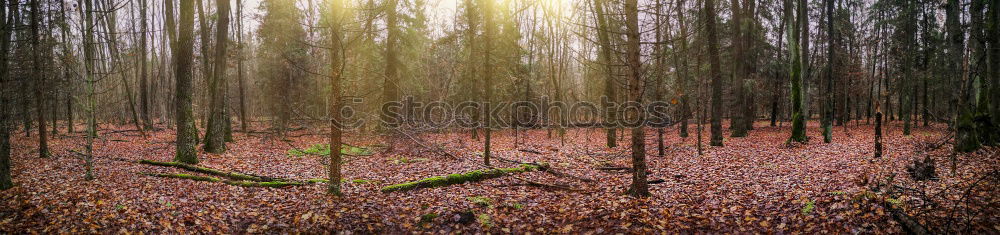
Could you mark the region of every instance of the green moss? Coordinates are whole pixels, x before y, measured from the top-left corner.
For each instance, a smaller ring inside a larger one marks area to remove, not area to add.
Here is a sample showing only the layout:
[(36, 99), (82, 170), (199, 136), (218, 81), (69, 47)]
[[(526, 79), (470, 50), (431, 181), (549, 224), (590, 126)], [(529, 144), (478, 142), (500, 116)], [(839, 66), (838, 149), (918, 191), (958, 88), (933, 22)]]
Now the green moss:
[(815, 202), (811, 200), (806, 202), (804, 207), (801, 209), (801, 213), (804, 215), (808, 215), (809, 214), (814, 210), (815, 206)]
[(375, 181), (362, 179), (353, 179), (349, 182), (356, 184), (364, 184), (375, 183)]
[(806, 142), (805, 127), (805, 122), (802, 117), (800, 113), (794, 113), (793, 116), (792, 134), (789, 141), (793, 141), (803, 143), (801, 142)]
[(326, 183), (330, 181), (327, 179), (313, 178), (315, 179), (310, 179), (305, 182), (312, 184), (319, 183)]
[(492, 223), (491, 218), (488, 214), (482, 213), (477, 216), (477, 220), (483, 227), (488, 228), (492, 227)]
[(409, 182), (405, 183), (387, 186), (382, 188), (381, 191), (384, 192), (404, 191), (409, 190), (416, 188), (417, 188), (418, 182)]
[(411, 159), (401, 156), (401, 157), (393, 159), (391, 159), (392, 163), (397, 164), (404, 164), (420, 162), (429, 161), (429, 159), (427, 158), (417, 158)]
[(484, 207), (488, 207), (491, 206), (492, 202), (491, 198), (480, 196), (473, 196), (471, 197), (467, 197), (468, 200), (474, 204), (480, 206)]
[(956, 143), (953, 149), (957, 152), (972, 152), (978, 150), (981, 146), (976, 130), (975, 124), (971, 112), (963, 110), (957, 121), (957, 128)]
[(890, 203), (892, 205), (897, 207), (903, 204), (903, 201), (899, 199), (891, 198), (887, 198), (886, 201)]
[(438, 214), (434, 213), (428, 213), (420, 216), (420, 223), (423, 224), (429, 223), (439, 216)]

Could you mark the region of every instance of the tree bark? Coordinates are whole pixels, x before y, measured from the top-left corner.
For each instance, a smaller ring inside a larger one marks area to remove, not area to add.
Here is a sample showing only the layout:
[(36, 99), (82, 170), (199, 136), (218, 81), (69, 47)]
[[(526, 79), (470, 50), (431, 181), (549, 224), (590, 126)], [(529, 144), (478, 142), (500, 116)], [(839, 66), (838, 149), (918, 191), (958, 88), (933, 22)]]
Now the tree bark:
[(828, 39), (827, 48), (827, 60), (826, 76), (827, 82), (826, 89), (823, 100), (822, 129), (824, 139), (824, 143), (828, 143), (832, 142), (832, 126), (834, 109), (833, 104), (833, 82), (835, 74), (834, 70), (836, 65), (836, 55), (835, 53), (836, 41), (834, 29), (834, 0), (825, 0), (827, 21), (826, 23)]
[(721, 68), (719, 56), (718, 39), (716, 29), (716, 14), (713, 0), (705, 0), (704, 6), (705, 16), (705, 28), (708, 42), (708, 55), (710, 67), (711, 89), (711, 135), (710, 146), (723, 146), (722, 125), (721, 121), (722, 115), (722, 89)]
[(344, 50), (345, 45), (342, 40), (342, 25), (344, 4), (343, 0), (332, 0), (330, 19), (331, 47), (330, 55), (331, 59), (331, 69), (330, 84), (331, 88), (330, 99), (330, 105), (331, 132), (329, 136), (329, 142), (331, 147), (330, 156), (330, 165), (328, 169), (328, 181), (327, 193), (338, 196), (342, 195), (340, 182), (342, 181), (341, 168), (342, 163), (341, 152), (332, 146), (342, 146), (342, 134), (341, 109), (342, 105), (341, 92), (341, 78), (343, 69), (345, 54)]
[(606, 145), (609, 149), (617, 147), (616, 128), (616, 117), (617, 113), (613, 110), (612, 102), (614, 102), (616, 97), (615, 90), (616, 90), (613, 73), (614, 68), (612, 63), (613, 59), (611, 55), (612, 50), (610, 41), (608, 24), (604, 10), (604, 0), (593, 0), (595, 14), (598, 27), (598, 38), (600, 46), (600, 50), (604, 71), (604, 98), (608, 101), (602, 101), (602, 107), (605, 111), (604, 114), (606, 135)]
[[(626, 0), (624, 5), (627, 33), (627, 53), (626, 57), (630, 71), (629, 75), (630, 85), (629, 101), (633, 102), (640, 107), (643, 102), (644, 82), (643, 80), (640, 56), (640, 35), (638, 23), (638, 11), (637, 0)], [(629, 190), (630, 195), (638, 197), (645, 197), (649, 196), (646, 171), (645, 155), (644, 125), (639, 125), (631, 128), (631, 146), (632, 168), (634, 169), (631, 186)], [(642, 107), (635, 109), (629, 109), (630, 120), (640, 120), (639, 118), (644, 116)]]
[(229, 0), (217, 0), (217, 13), (218, 17), (216, 37), (216, 55), (214, 59), (215, 64), (213, 72), (214, 74), (213, 78), (209, 80), (210, 98), (210, 116), (208, 120), (209, 125), (206, 134), (204, 150), (211, 153), (222, 153), (226, 151), (226, 145), (225, 134), (226, 130), (225, 121), (226, 98), (225, 87), (227, 83), (226, 76), (227, 59), (226, 55), (228, 42), (229, 10), (230, 6)]
[(679, 43), (678, 50), (674, 52), (677, 53), (674, 57), (675, 65), (677, 68), (677, 75), (679, 79), (678, 93), (680, 94), (680, 100), (681, 104), (680, 111), (680, 125), (679, 136), (685, 138), (689, 136), (688, 129), (688, 119), (692, 116), (688, 92), (689, 86), (689, 71), (687, 58), (682, 60), (679, 56), (691, 56), (688, 52), (688, 33), (684, 13), (685, 0), (678, 0), (677, 5), (675, 8), (677, 13), (679, 28), (679, 32), (677, 36), (674, 40)]
[(94, 36), (93, 29), (95, 25), (93, 18), (93, 4), (92, 0), (83, 0), (84, 7), (80, 7), (80, 15), (84, 17), (80, 24), (81, 33), (83, 36), (83, 44), (84, 54), (82, 63), (83, 67), (84, 82), (86, 83), (86, 104), (85, 108), (87, 117), (86, 130), (85, 161), (85, 179), (88, 180), (94, 179), (93, 170), (93, 143), (97, 133), (97, 128), (95, 112), (95, 84), (97, 80), (93, 77), (94, 45)]
[(174, 48), (175, 68), (176, 102), (175, 106), (177, 131), (176, 140), (176, 153), (174, 160), (180, 162), (191, 164), (198, 164), (197, 153), (195, 149), (196, 141), (196, 128), (194, 122), (192, 107), (192, 84), (193, 44), (194, 8), (194, 0), (180, 0), (180, 9), (179, 32), (177, 40), (177, 47)]
[(733, 83), (731, 86), (735, 100), (731, 109), (732, 111), (730, 122), (731, 137), (744, 137), (748, 134), (745, 119), (744, 107), (746, 104), (744, 93), (744, 80), (746, 75), (743, 62), (747, 59), (744, 54), (744, 36), (742, 32), (744, 27), (742, 10), (740, 6), (740, 0), (731, 0), (732, 24), (732, 51), (734, 59), (732, 69)]
[(799, 13), (798, 21), (794, 20), (792, 12), (792, 0), (785, 0), (785, 13), (789, 27), (788, 36), (789, 58), (791, 61), (790, 66), (791, 91), (790, 91), (792, 107), (792, 129), (789, 141), (802, 142), (806, 142), (807, 138), (805, 132), (806, 118), (804, 113), (802, 93), (803, 81), (802, 71), (804, 67), (803, 61), (806, 56), (806, 52), (801, 52), (799, 47), (800, 37), (799, 29), (803, 28), (800, 24), (809, 24), (803, 21), (804, 7), (799, 7)]
[(140, 99), (140, 115), (143, 122), (145, 130), (146, 129), (152, 130), (153, 124), (150, 114), (150, 103), (148, 78), (147, 43), (148, 28), (147, 15), (147, 0), (140, 0), (141, 7), (140, 8), (140, 22), (141, 26), (139, 42), (140, 46), (140, 66), (141, 74), (139, 75), (140, 83), (139, 87)]
[[(386, 15), (386, 27), (387, 35), (385, 41), (385, 76), (383, 82), (383, 88), (382, 99), (383, 103), (398, 101), (400, 92), (398, 72), (398, 40), (399, 35), (397, 11), (398, 0), (387, 0), (385, 9)], [(392, 118), (399, 118), (388, 116), (391, 115), (384, 110), (380, 114), (384, 124)], [(387, 125), (382, 128), (389, 128)]]
[(247, 132), (247, 126), (248, 120), (245, 91), (246, 91), (244, 77), (244, 62), (243, 27), (243, 12), (242, 14), (243, 5), (242, 0), (237, 0), (237, 25), (238, 29), (237, 36), (237, 56), (238, 64), (237, 68), (238, 84), (239, 93), (241, 130), (243, 132)]
[(5, 84), (0, 90), (0, 190), (5, 190), (13, 187), (11, 175), (11, 166), (10, 155), (11, 151), (10, 139), (8, 108), (9, 105), (7, 84), (8, 80), (8, 53), (6, 53), (10, 47), (11, 33), (13, 30), (11, 25), (16, 14), (17, 3), (15, 0), (11, 5), (12, 7), (10, 17), (8, 19), (7, 10), (8, 3), (0, 4), (0, 53), (0, 71), (0, 84)]
[(802, 103), (800, 107), (803, 128), (803, 132), (811, 116), (810, 109), (811, 100), (809, 93), (811, 69), (810, 50), (810, 34), (809, 13), (808, 0), (799, 0), (797, 11), (798, 23), (796, 24), (799, 28), (799, 36), (798, 34), (800, 57), (799, 63), (800, 68), (799, 72), (800, 80), (800, 102)]
[(40, 43), (39, 30), (39, 26), (42, 22), (39, 11), (41, 11), (38, 0), (30, 0), (31, 8), (31, 36), (30, 42), (32, 57), (32, 76), (34, 83), (34, 98), (36, 102), (36, 113), (38, 125), (38, 131), (39, 145), (38, 147), (39, 157), (45, 158), (50, 156), (48, 148), (45, 109), (45, 95), (47, 86), (43, 72), (42, 60), (41, 55), (43, 53)]
[[(493, 4), (493, 0), (485, 0), (481, 2), (484, 10), (483, 15), (484, 36), (483, 34), (483, 75), (485, 84), (483, 88), (484, 90), (485, 110), (490, 110), (492, 105), (493, 95), (493, 72), (492, 55), (494, 35), (496, 30), (496, 26), (494, 22)], [(484, 140), (483, 159), (486, 166), (491, 166), (490, 158), (492, 154), (491, 151), (492, 121), (492, 115), (487, 114), (484, 119), (485, 123), (484, 128)]]

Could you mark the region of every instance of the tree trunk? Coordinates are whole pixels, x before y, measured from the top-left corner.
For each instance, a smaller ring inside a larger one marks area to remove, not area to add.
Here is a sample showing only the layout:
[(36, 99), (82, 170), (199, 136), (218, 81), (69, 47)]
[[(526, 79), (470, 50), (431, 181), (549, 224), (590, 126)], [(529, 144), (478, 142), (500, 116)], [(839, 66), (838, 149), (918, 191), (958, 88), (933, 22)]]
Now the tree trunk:
[(95, 57), (94, 46), (94, 34), (93, 29), (95, 25), (93, 18), (93, 4), (92, 0), (82, 0), (86, 8), (80, 8), (80, 15), (85, 17), (81, 22), (80, 28), (83, 36), (83, 42), (84, 54), (82, 63), (83, 67), (84, 82), (86, 83), (86, 104), (85, 108), (87, 117), (86, 130), (85, 161), (85, 179), (90, 180), (94, 178), (93, 171), (93, 143), (97, 133), (97, 128), (95, 113), (95, 84), (97, 80), (93, 75), (93, 61)]
[(604, 118), (606, 134), (606, 145), (609, 149), (617, 147), (616, 128), (616, 113), (613, 109), (612, 105), (615, 100), (615, 86), (613, 73), (614, 68), (612, 63), (613, 59), (611, 55), (612, 50), (609, 35), (608, 24), (604, 10), (604, 0), (595, 0), (593, 1), (598, 29), (598, 38), (600, 46), (600, 50), (604, 71), (604, 85), (602, 107), (604, 110)]
[(757, 70), (758, 60), (757, 53), (755, 37), (758, 24), (756, 9), (757, 9), (756, 0), (747, 0), (742, 8), (745, 12), (742, 15), (744, 28), (742, 31), (744, 57), (746, 62), (743, 66), (745, 75), (749, 77), (743, 84), (739, 84), (744, 90), (742, 98), (744, 102), (742, 109), (743, 113), (744, 128), (748, 131), (754, 130), (754, 123), (756, 120), (756, 93), (755, 88), (757, 85), (757, 80), (759, 75)]
[[(8, 108), (10, 101), (8, 98), (8, 90), (6, 85), (0, 88), (0, 190), (5, 190), (13, 187), (11, 175), (11, 164), (10, 155), (11, 151), (10, 139)], [(13, 31), (11, 25), (16, 14), (17, 2), (10, 3), (12, 7), (10, 17), (8, 19), (7, 10), (8, 3), (0, 4), (0, 52), (5, 52), (0, 54), (0, 84), (4, 84), (8, 84), (8, 53), (6, 53), (10, 47), (11, 33)]]
[(177, 47), (174, 48), (175, 67), (176, 103), (176, 122), (177, 128), (175, 161), (191, 164), (198, 164), (197, 153), (195, 149), (197, 132), (194, 122), (194, 118), (192, 108), (192, 85), (193, 43), (194, 10), (194, 0), (180, 0), (180, 9), (179, 32), (177, 40)]
[[(398, 60), (397, 56), (398, 52), (398, 40), (399, 35), (397, 11), (398, 0), (387, 0), (385, 9), (386, 19), (386, 27), (387, 35), (385, 41), (385, 75), (383, 83), (382, 103), (399, 101), (399, 94), (400, 90), (398, 72)], [(384, 125), (387, 121), (397, 117), (390, 117), (386, 110), (380, 113)], [(382, 128), (389, 128), (387, 125)]]
[(883, 152), (882, 137), (882, 112), (876, 112), (875, 117), (875, 127), (874, 150), (874, 158), (880, 158)]
[(731, 0), (731, 6), (733, 29), (732, 36), (733, 64), (732, 68), (733, 84), (731, 84), (735, 101), (731, 110), (733, 110), (730, 122), (731, 137), (745, 137), (747, 134), (747, 130), (745, 118), (744, 107), (746, 103), (744, 95), (745, 90), (743, 85), (746, 74), (744, 62), (746, 59), (744, 52), (743, 27), (744, 29), (742, 10), (740, 7), (740, 0)]
[(832, 126), (834, 109), (833, 102), (833, 82), (835, 74), (834, 70), (836, 65), (835, 45), (836, 41), (834, 29), (834, 0), (826, 0), (825, 6), (826, 4), (827, 28), (828, 41), (827, 46), (828, 53), (827, 60), (826, 76), (827, 82), (823, 105), (822, 130), (824, 139), (824, 143), (828, 143), (832, 142)]
[(145, 130), (146, 129), (152, 130), (153, 126), (152, 120), (150, 115), (149, 92), (148, 76), (147, 45), (148, 24), (147, 19), (147, 0), (140, 0), (141, 7), (140, 8), (140, 22), (141, 26), (139, 42), (140, 46), (140, 66), (141, 74), (139, 75), (140, 83), (139, 87), (140, 99), (140, 115), (143, 122)]
[[(803, 107), (804, 104), (802, 96), (803, 83), (802, 81), (805, 76), (801, 74), (804, 67), (803, 62), (806, 55), (805, 49), (802, 53), (799, 48), (800, 36), (799, 29), (808, 27), (801, 27), (801, 24), (809, 24), (803, 20), (805, 12), (804, 7), (800, 6), (798, 14), (799, 14), (798, 21), (794, 20), (792, 12), (792, 0), (785, 0), (785, 14), (789, 25), (788, 40), (790, 66), (791, 92), (790, 90), (792, 109), (792, 129), (789, 141), (803, 142), (807, 141), (805, 130), (806, 120)], [(804, 0), (798, 4), (803, 4)]]
[(42, 60), (41, 56), (42, 50), (40, 43), (39, 30), (39, 24), (43, 22), (40, 18), (40, 8), (38, 0), (31, 0), (31, 29), (30, 42), (32, 57), (32, 76), (34, 83), (34, 98), (36, 102), (36, 113), (38, 125), (38, 129), (39, 147), (38, 145), (39, 157), (45, 158), (50, 156), (47, 140), (45, 110), (45, 90), (48, 86), (45, 82), (45, 76), (43, 73)]
[[(485, 0), (481, 2), (484, 10), (483, 15), (484, 36), (483, 34), (483, 74), (485, 85), (483, 85), (485, 101), (485, 110), (491, 110), (493, 97), (492, 91), (493, 89), (493, 66), (491, 58), (493, 47), (494, 34), (496, 30), (496, 26), (493, 20), (493, 0)], [(487, 114), (485, 118), (484, 133), (484, 141), (483, 158), (485, 166), (490, 166), (491, 151), (492, 115)]]
[(226, 92), (225, 94), (227, 60), (226, 56), (228, 41), (229, 11), (230, 5), (229, 0), (217, 0), (217, 13), (218, 17), (215, 48), (216, 52), (213, 78), (209, 80), (210, 98), (210, 116), (208, 122), (209, 124), (205, 139), (204, 150), (211, 153), (222, 153), (226, 151), (226, 143), (225, 136), (226, 130), (225, 122), (226, 116), (224, 112), (226, 108)]
[[(655, 15), (654, 24), (655, 38), (654, 53), (655, 59), (654, 76), (655, 82), (654, 93), (655, 101), (660, 102), (664, 102), (664, 95), (663, 95), (666, 76), (663, 68), (665, 65), (665, 55), (662, 44), (669, 40), (664, 38), (667, 37), (665, 33), (660, 30), (665, 27), (669, 28), (669, 23), (669, 18), (661, 19), (661, 17), (665, 17), (662, 11), (662, 0), (655, 0)], [(655, 126), (656, 130), (657, 156), (662, 157), (664, 156), (664, 128), (660, 125)], [(668, 24), (667, 26), (660, 25), (662, 24)]]
[(719, 49), (716, 28), (716, 14), (713, 0), (705, 0), (704, 6), (705, 16), (705, 29), (707, 34), (708, 46), (708, 55), (710, 67), (711, 89), (711, 135), (710, 146), (723, 146), (722, 125), (721, 121), (722, 115), (722, 93), (721, 68), (719, 56)]
[[(630, 91), (630, 100), (641, 107), (643, 102), (644, 80), (643, 82), (640, 54), (640, 35), (638, 23), (638, 11), (637, 0), (625, 0), (625, 4), (624, 8), (626, 21), (627, 35), (627, 45), (626, 56), (629, 69)], [(645, 148), (644, 141), (645, 137), (643, 125), (633, 126), (631, 132), (631, 151), (633, 175), (629, 194), (636, 197), (645, 197), (649, 196), (645, 158)], [(644, 116), (642, 107), (635, 109), (629, 109), (630, 120), (639, 120), (638, 118)]]
[(237, 56), (238, 64), (237, 68), (238, 84), (239, 93), (241, 130), (243, 132), (247, 132), (248, 115), (247, 114), (245, 90), (246, 92), (244, 77), (244, 62), (243, 27), (243, 15), (242, 11), (243, 5), (242, 0), (237, 0), (237, 25), (238, 29), (237, 36)]
[(685, 138), (689, 136), (688, 129), (688, 120), (691, 116), (691, 109), (689, 103), (689, 98), (687, 90), (689, 89), (689, 72), (687, 58), (681, 61), (680, 56), (689, 56), (687, 47), (688, 37), (684, 12), (685, 0), (678, 0), (677, 5), (675, 8), (678, 16), (679, 32), (675, 40), (679, 43), (678, 54), (673, 57), (677, 68), (677, 74), (679, 78), (679, 82), (678, 91), (681, 97), (680, 100), (681, 104), (680, 111), (680, 125), (679, 136)]
[[(956, 131), (956, 141), (954, 150), (957, 152), (971, 152), (977, 150), (980, 146), (971, 118), (972, 115), (968, 103), (968, 97), (962, 84), (966, 83), (961, 78), (963, 76), (954, 76), (960, 78), (953, 82), (954, 95), (953, 102), (957, 104)], [(962, 7), (959, 0), (949, 0), (946, 6), (946, 25), (950, 47), (949, 51), (951, 52), (948, 61), (948, 66), (950, 74), (963, 74), (962, 64), (964, 45), (964, 37), (962, 27), (959, 19), (962, 11)]]
[(990, 46), (986, 56), (988, 62), (986, 75), (989, 80), (985, 82), (990, 84), (985, 96), (989, 100), (984, 105), (988, 116), (992, 117), (990, 128), (983, 131), (991, 133), (991, 141), (985, 144), (996, 146), (995, 145), (1000, 144), (1000, 134), (997, 133), (997, 125), (1000, 125), (1000, 2), (995, 0), (989, 2), (987, 13), (987, 20), (988, 22), (986, 30), (987, 40)]
[[(209, 114), (210, 116), (212, 103), (210, 94), (213, 86), (212, 83), (214, 79), (212, 70), (211, 37), (210, 28), (212, 27), (206, 18), (205, 9), (203, 3), (204, 0), (196, 0), (196, 12), (198, 19), (200, 39), (201, 68), (200, 70), (204, 86), (208, 87), (208, 92), (202, 92), (200, 97), (201, 103), (198, 113), (200, 114), (201, 126), (206, 129), (206, 136), (209, 124)], [(199, 131), (196, 131), (196, 143), (198, 135)], [(197, 119), (195, 122), (197, 128)], [(191, 91), (196, 95), (195, 91)]]
[[(775, 69), (774, 78), (774, 88), (771, 93), (772, 93), (770, 120), (770, 126), (775, 127), (778, 120), (780, 100), (782, 96), (783, 80), (780, 69)], [(785, 15), (782, 15), (780, 21), (777, 37), (778, 39), (776, 56), (779, 63), (784, 60), (782, 52), (782, 48), (784, 43), (784, 35), (786, 26), (789, 24), (789, 17)]]
[(331, 148), (330, 155), (330, 163), (328, 171), (328, 176), (329, 180), (328, 184), (327, 193), (338, 196), (342, 195), (340, 183), (342, 181), (341, 168), (342, 161), (341, 156), (341, 151), (336, 150), (331, 146), (341, 146), (342, 142), (341, 107), (342, 107), (341, 90), (341, 79), (345, 57), (342, 28), (342, 25), (344, 4), (343, 0), (333, 0), (330, 11), (330, 31), (332, 40), (330, 53), (331, 61), (331, 75), (330, 80), (331, 92), (329, 97), (331, 106), (330, 105), (331, 132), (329, 138)]
[[(900, 110), (903, 111), (901, 115), (904, 120), (903, 135), (911, 135), (913, 104), (916, 96), (915, 83), (912, 73), (914, 62), (914, 58), (913, 53), (905, 53), (902, 66), (904, 75), (901, 84), (900, 94), (901, 104)], [(908, 51), (913, 51), (914, 38), (916, 34), (916, 10), (914, 6), (917, 3), (907, 2), (905, 8), (901, 13), (904, 17), (903, 27), (904, 47)], [(904, 94), (909, 95), (909, 98), (903, 96)], [(903, 93), (908, 90), (910, 93)]]

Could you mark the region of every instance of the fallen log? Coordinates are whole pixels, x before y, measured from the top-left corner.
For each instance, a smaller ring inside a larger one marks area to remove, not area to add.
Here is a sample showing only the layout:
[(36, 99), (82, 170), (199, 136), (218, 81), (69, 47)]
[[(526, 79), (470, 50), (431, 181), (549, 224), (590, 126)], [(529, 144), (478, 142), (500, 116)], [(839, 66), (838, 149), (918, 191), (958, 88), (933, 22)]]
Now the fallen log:
[(488, 179), (495, 178), (514, 173), (521, 173), (540, 169), (539, 165), (523, 164), (518, 167), (512, 168), (499, 168), (476, 170), (460, 174), (451, 174), (443, 176), (437, 176), (388, 186), (382, 188), (381, 191), (385, 193), (400, 191), (404, 191), (422, 188), (430, 188), (480, 181)]
[(215, 169), (187, 164), (178, 162), (164, 162), (148, 160), (139, 160), (137, 163), (158, 166), (163, 166), (179, 168), (195, 172), (213, 175), (228, 178), (235, 180), (250, 181), (264, 182), (277, 181), (281, 181), (282, 179), (267, 177), (255, 176), (234, 172), (227, 172)]
[(181, 179), (188, 179), (197, 181), (214, 182), (222, 182), (229, 185), (248, 187), (269, 187), (276, 188), (290, 186), (299, 186), (307, 184), (300, 182), (276, 181), (258, 182), (254, 181), (238, 180), (224, 180), (214, 177), (185, 174), (148, 173), (141, 173), (139, 174), (150, 176)]
[(921, 224), (914, 218), (908, 215), (900, 209), (894, 206), (888, 202), (884, 202), (882, 205), (889, 209), (893, 219), (894, 219), (903, 227), (904, 231), (908, 234), (921, 235), (932, 234), (925, 226)]

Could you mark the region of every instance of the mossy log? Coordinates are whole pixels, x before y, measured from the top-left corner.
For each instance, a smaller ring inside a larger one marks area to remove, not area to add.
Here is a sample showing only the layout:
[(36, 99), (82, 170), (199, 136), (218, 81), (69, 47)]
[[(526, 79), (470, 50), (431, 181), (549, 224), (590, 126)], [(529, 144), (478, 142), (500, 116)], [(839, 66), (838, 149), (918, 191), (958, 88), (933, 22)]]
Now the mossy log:
[(280, 181), (286, 181), (284, 180), (267, 177), (256, 176), (234, 172), (227, 172), (215, 169), (177, 162), (164, 162), (148, 160), (139, 160), (138, 163), (157, 166), (165, 166), (178, 168), (200, 173), (208, 174), (241, 181), (255, 181), (259, 182)]
[(480, 181), (488, 179), (495, 178), (514, 173), (520, 173), (542, 169), (539, 165), (529, 164), (522, 164), (518, 167), (512, 168), (497, 168), (476, 170), (459, 174), (451, 174), (443, 176), (437, 176), (409, 182), (382, 187), (381, 192), (386, 193), (400, 191), (404, 191), (422, 188), (430, 188)]
[(262, 182), (241, 180), (224, 180), (214, 177), (177, 173), (179, 174), (155, 173), (139, 173), (143, 175), (160, 177), (182, 179), (188, 179), (197, 181), (214, 182), (222, 182), (229, 185), (248, 187), (271, 187), (275, 188), (289, 186), (299, 186), (304, 185), (307, 183), (299, 182), (275, 181)]

